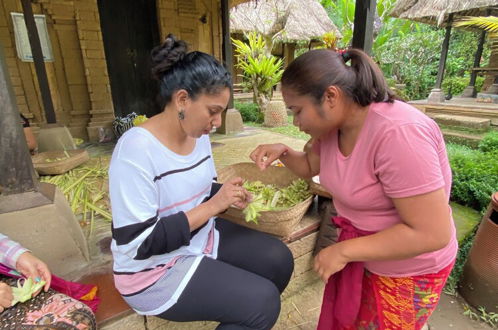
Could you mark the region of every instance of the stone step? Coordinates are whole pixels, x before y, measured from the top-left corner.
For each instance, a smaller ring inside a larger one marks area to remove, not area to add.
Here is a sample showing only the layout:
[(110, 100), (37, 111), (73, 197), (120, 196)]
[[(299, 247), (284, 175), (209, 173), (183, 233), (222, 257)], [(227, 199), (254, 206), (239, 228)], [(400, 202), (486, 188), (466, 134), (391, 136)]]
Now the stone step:
[(454, 143), (465, 145), (472, 148), (477, 148), (482, 138), (482, 137), (477, 135), (467, 134), (462, 132), (446, 129), (442, 129), (442, 131), (444, 138), (447, 143), (449, 142)]
[(429, 114), (429, 116), (435, 120), (439, 124), (447, 126), (463, 127), (473, 129), (480, 131), (487, 131), (490, 129), (491, 121), (490, 119), (472, 117), (456, 115), (436, 114)]

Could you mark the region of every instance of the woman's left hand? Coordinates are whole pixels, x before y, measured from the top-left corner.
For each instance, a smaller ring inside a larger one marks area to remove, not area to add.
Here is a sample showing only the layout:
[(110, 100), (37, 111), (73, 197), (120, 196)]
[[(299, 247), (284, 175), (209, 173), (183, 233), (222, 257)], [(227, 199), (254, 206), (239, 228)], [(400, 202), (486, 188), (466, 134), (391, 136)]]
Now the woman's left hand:
[(345, 267), (348, 262), (343, 254), (341, 253), (340, 248), (341, 248), (340, 243), (335, 243), (321, 250), (315, 258), (314, 265), (314, 269), (319, 275), (323, 282), (327, 283), (331, 275), (332, 275), (340, 271)]
[(46, 282), (44, 288), (45, 293), (49, 289), (51, 281), (51, 273), (46, 264), (36, 257), (30, 252), (24, 252), (18, 259), (16, 265), (16, 269), (27, 278), (31, 278), (35, 281), (42, 279)]

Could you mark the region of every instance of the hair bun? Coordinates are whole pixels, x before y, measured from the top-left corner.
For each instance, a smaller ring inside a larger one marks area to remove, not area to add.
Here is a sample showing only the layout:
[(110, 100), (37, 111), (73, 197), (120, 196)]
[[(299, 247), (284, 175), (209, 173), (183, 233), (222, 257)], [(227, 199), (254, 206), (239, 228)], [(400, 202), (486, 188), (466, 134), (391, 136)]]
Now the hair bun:
[(174, 65), (183, 59), (187, 52), (187, 44), (182, 40), (177, 40), (172, 34), (168, 34), (163, 44), (160, 45), (154, 48), (151, 53), (152, 63), (152, 76), (157, 79), (160, 80), (164, 74), (166, 72), (171, 69)]

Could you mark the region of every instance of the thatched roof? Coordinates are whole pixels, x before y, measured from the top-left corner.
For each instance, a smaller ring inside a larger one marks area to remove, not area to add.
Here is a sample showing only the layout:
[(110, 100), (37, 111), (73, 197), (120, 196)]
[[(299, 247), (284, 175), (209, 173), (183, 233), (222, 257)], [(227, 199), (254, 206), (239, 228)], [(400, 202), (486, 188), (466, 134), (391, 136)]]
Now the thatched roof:
[(390, 15), (394, 17), (402, 18), (433, 24), (443, 25), (448, 19), (449, 14), (454, 13), (455, 18), (463, 16), (485, 16), (498, 14), (498, 0), (398, 0), (391, 11)]
[(275, 40), (282, 42), (309, 41), (320, 37), (327, 32), (334, 32), (337, 37), (341, 37), (340, 32), (330, 19), (327, 13), (318, 0), (259, 0), (243, 3), (235, 7), (230, 10), (230, 28), (232, 33), (240, 33), (256, 31), (264, 35), (276, 35)]

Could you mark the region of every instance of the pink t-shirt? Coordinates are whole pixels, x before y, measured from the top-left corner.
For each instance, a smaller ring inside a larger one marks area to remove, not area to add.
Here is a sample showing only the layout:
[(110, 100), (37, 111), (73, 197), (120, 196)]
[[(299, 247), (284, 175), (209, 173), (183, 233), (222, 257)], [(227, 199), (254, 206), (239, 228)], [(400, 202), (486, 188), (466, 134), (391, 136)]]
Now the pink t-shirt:
[[(410, 105), (397, 101), (393, 103), (375, 103), (370, 105), (365, 122), (352, 153), (346, 157), (341, 153), (338, 144), (338, 131), (332, 131), (313, 145), (313, 150), (320, 154), (320, 182), (333, 196), (334, 205), (339, 215), (349, 219), (354, 226), (362, 230), (376, 232), (384, 230), (402, 221), (390, 198), (400, 198), (418, 195), (444, 188), (449, 200), (451, 185), (451, 171), (442, 134), (436, 123), (424, 114)], [(453, 223), (451, 241), (447, 246), (437, 251), (423, 254), (410, 259), (386, 261), (371, 261), (365, 263), (365, 267), (373, 273), (384, 276), (402, 277), (434, 273), (449, 265), (455, 258), (458, 249), (455, 228)]]

